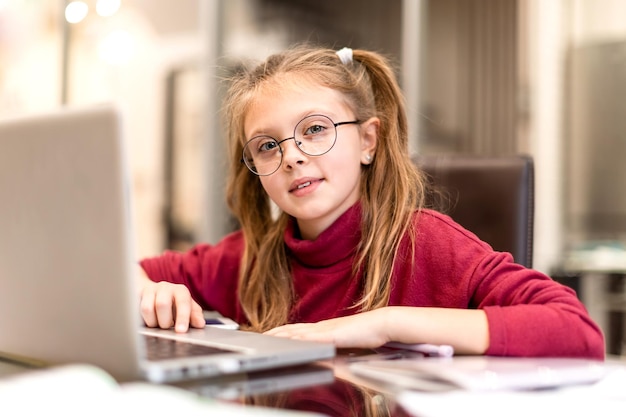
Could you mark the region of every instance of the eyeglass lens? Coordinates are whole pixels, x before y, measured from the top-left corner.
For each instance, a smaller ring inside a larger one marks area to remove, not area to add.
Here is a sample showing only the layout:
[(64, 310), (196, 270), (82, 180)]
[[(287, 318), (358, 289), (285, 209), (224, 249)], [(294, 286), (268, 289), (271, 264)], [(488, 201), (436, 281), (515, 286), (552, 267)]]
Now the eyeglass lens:
[(336, 138), (336, 127), (332, 120), (326, 116), (320, 115), (312, 115), (301, 120), (295, 127), (293, 137), (284, 139), (279, 141), (269, 136), (258, 136), (249, 140), (245, 146), (243, 152), (243, 159), (245, 163), (252, 172), (261, 175), (269, 175), (276, 171), (280, 166), (282, 162), (282, 152), (281, 143), (291, 139), (293, 139), (300, 150), (304, 153), (313, 156), (319, 156), (329, 151), (334, 145)]

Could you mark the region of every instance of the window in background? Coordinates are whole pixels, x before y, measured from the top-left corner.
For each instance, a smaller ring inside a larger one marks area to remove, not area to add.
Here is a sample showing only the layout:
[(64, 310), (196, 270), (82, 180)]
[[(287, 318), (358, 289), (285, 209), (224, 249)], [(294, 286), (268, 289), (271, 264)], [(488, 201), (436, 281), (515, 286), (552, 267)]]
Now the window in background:
[[(164, 212), (166, 208), (164, 194), (164, 156), (167, 98), (166, 86), (169, 74), (176, 69), (201, 60), (204, 53), (199, 25), (199, 0), (92, 0), (68, 1), (65, 10), (69, 12), (65, 24), (67, 39), (64, 94), (66, 103), (72, 106), (90, 105), (101, 102), (115, 102), (123, 109), (133, 177), (134, 206), (139, 257), (154, 255), (166, 247)], [(207, 94), (200, 85), (195, 85), (199, 94)], [(60, 9), (63, 2), (57, 1)]]
[[(578, 245), (606, 245), (606, 256), (611, 256), (611, 250), (623, 260), (619, 264), (626, 270), (626, 194), (626, 105), (623, 100), (626, 95), (626, 23), (620, 36), (594, 38), (593, 34), (589, 34), (578, 43), (573, 43), (568, 51), (568, 67), (566, 136), (565, 141), (567, 196), (566, 213), (568, 240), (575, 250)], [(621, 13), (626, 13), (626, 6)]]
[(626, 91), (626, 22), (621, 18), (626, 12), (626, 4), (618, 1), (600, 0), (595, 2), (573, 2), (571, 12), (571, 39), (566, 54), (567, 81), (564, 100), (566, 104), (564, 150), (566, 156), (565, 175), (565, 223), (567, 243), (565, 248), (567, 267), (571, 269), (589, 269), (626, 272), (626, 164), (626, 104), (622, 101)]
[(62, 33), (59, 0), (0, 0), (0, 113), (1, 117), (53, 108), (59, 105), (61, 98), (61, 63)]
[(580, 287), (580, 294), (591, 315), (603, 329), (606, 337), (607, 353), (625, 356), (626, 352), (626, 192), (626, 105), (623, 98), (626, 94), (626, 23), (623, 18), (626, 13), (626, 2), (613, 0), (579, 1), (569, 2), (569, 40), (564, 55), (566, 74), (564, 86), (564, 132), (562, 153), (565, 157), (564, 176), (564, 274)]

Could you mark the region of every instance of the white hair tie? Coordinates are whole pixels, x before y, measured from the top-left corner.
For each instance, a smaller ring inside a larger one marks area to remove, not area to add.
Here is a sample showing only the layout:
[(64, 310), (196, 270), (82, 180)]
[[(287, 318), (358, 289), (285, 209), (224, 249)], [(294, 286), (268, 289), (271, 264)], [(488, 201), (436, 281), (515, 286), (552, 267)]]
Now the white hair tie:
[(342, 64), (346, 65), (353, 62), (353, 50), (350, 48), (345, 47), (335, 52), (337, 55), (342, 63)]

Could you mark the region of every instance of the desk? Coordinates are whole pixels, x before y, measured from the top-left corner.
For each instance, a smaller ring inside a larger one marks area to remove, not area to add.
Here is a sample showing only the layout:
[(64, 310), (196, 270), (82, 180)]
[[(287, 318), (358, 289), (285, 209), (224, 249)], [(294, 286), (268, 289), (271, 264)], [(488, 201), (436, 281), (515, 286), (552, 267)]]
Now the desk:
[[(182, 383), (176, 385), (203, 397), (214, 399), (224, 404), (242, 406), (247, 410), (256, 411), (257, 406), (279, 408), (284, 412), (293, 411), (313, 412), (332, 417), (363, 417), (456, 416), (461, 409), (464, 416), (475, 416), (525, 415), (512, 408), (508, 401), (521, 403), (520, 409), (533, 411), (530, 415), (549, 415), (543, 412), (545, 406), (573, 409), (573, 405), (563, 398), (580, 402), (591, 399), (585, 407), (596, 407), (600, 415), (623, 416), (626, 409), (626, 392), (623, 388), (626, 383), (626, 362), (615, 362), (623, 374), (615, 398), (607, 397), (606, 401), (617, 407), (618, 414), (603, 413), (602, 405), (597, 396), (573, 395), (552, 397), (553, 393), (544, 391), (532, 393), (475, 393), (464, 391), (455, 391), (451, 397), (449, 393), (420, 393), (416, 391), (405, 391), (370, 380), (357, 377), (349, 371), (349, 363), (361, 353), (348, 352), (330, 360), (311, 365), (289, 368)], [(25, 372), (24, 368), (0, 361), (0, 376), (12, 375)], [(427, 405), (441, 411), (424, 414), (409, 413), (401, 404), (421, 409)], [(582, 415), (574, 413), (562, 413), (557, 411), (551, 415)], [(29, 398), (37, 398), (37, 392), (28, 391)], [(588, 386), (571, 389), (587, 390)], [(279, 414), (275, 411), (263, 415)], [(216, 415), (208, 413), (194, 415)], [(157, 398), (157, 393), (149, 399)], [(239, 415), (230, 412), (226, 415)], [(464, 403), (470, 408), (465, 409)]]
[[(614, 380), (608, 390), (598, 389), (599, 384), (574, 386), (562, 389), (515, 392), (482, 392), (456, 391), (437, 393), (409, 391), (372, 380), (359, 377), (350, 371), (349, 366), (352, 360), (359, 360), (360, 352), (347, 354), (343, 352), (337, 358), (309, 367), (300, 368), (250, 375), (250, 388), (260, 389), (257, 394), (229, 398), (229, 390), (219, 391), (210, 383), (203, 388), (228, 401), (253, 405), (319, 413), (334, 417), (424, 417), (491, 416), (550, 416), (557, 415), (580, 416), (597, 415), (616, 417), (626, 415), (626, 362), (609, 359), (607, 364), (616, 368), (620, 379)], [(303, 369), (309, 369), (312, 373), (319, 372), (320, 382), (296, 387), (278, 392), (262, 392), (269, 386), (263, 381), (269, 376), (293, 378), (294, 373), (308, 372)], [(185, 387), (201, 393), (202, 384), (191, 383)], [(334, 378), (326, 381), (327, 370), (332, 370)]]
[[(370, 383), (360, 383), (356, 378), (350, 381), (345, 378), (347, 361), (356, 353), (349, 352), (334, 359), (310, 365), (228, 376), (173, 384), (206, 398), (216, 399), (221, 402), (232, 404), (243, 405), (247, 408), (258, 406), (277, 408), (287, 410), (313, 412), (335, 417), (367, 417), (382, 416), (405, 417), (409, 416), (394, 402), (394, 393), (383, 386), (377, 386)], [(0, 360), (0, 378), (29, 372), (29, 370)]]
[(175, 385), (202, 395), (245, 404), (312, 412), (334, 417), (376, 417), (381, 416), (406, 417), (410, 416), (395, 400), (399, 390), (381, 383), (364, 379), (352, 374), (347, 368), (353, 359), (366, 354), (370, 358), (374, 358), (378, 355), (370, 351), (349, 351), (345, 350), (334, 359), (319, 362), (312, 365), (252, 373), (245, 375), (226, 377), (219, 380), (191, 381)]

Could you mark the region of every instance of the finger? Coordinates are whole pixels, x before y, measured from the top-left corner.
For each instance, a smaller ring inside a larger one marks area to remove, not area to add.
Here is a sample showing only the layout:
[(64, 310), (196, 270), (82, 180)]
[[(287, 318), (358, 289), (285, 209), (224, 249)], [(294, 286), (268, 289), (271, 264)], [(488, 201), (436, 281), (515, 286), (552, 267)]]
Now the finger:
[(192, 300), (191, 309), (190, 326), (197, 328), (203, 328), (206, 324), (205, 317), (204, 319), (203, 311), (199, 304)]
[(156, 313), (158, 325), (160, 328), (167, 329), (174, 325), (174, 298), (173, 291), (168, 288), (160, 290), (157, 290), (155, 296), (154, 309)]
[(140, 297), (140, 310), (142, 318), (146, 326), (151, 327), (156, 327), (158, 324), (157, 318), (155, 310), (155, 292), (151, 289), (144, 289)]
[(176, 289), (173, 294), (173, 299), (176, 313), (175, 316), (175, 331), (183, 333), (187, 331), (189, 327), (191, 314), (191, 306), (193, 301), (187, 289), (182, 287)]

